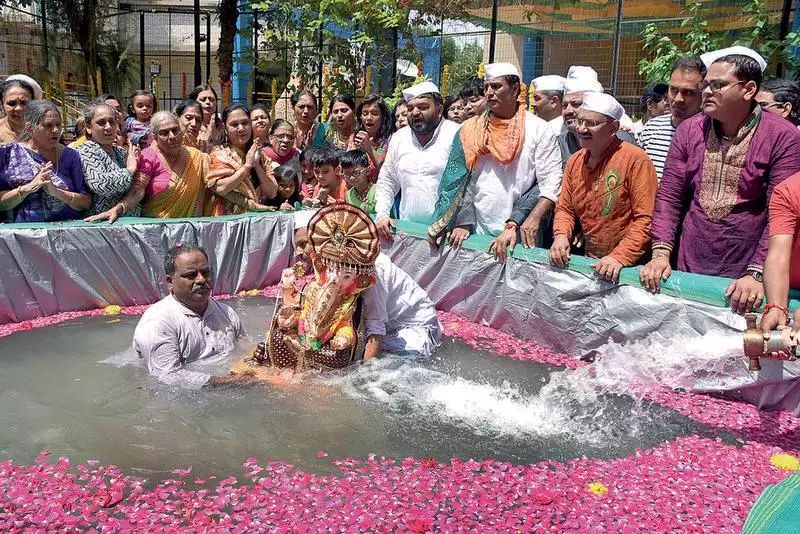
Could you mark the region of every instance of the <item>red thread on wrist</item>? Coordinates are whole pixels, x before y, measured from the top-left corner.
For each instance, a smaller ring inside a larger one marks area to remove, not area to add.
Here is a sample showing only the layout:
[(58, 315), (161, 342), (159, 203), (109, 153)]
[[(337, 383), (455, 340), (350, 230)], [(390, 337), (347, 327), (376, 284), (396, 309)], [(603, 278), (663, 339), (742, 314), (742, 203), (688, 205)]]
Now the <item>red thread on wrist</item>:
[(766, 304), (762, 312), (762, 318), (770, 311), (773, 309), (778, 309), (783, 312), (788, 323), (790, 317), (790, 313), (788, 307), (775, 304)]

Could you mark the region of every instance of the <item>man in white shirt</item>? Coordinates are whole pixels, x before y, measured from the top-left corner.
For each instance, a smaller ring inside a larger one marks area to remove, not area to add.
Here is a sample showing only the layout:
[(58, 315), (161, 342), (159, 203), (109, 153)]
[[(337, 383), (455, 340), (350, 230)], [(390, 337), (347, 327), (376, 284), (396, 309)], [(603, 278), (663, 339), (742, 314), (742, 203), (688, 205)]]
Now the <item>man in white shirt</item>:
[(224, 382), (225, 378), (213, 377), (201, 367), (205, 364), (220, 361), (234, 349), (236, 340), (245, 334), (238, 316), (228, 305), (217, 301), (210, 296), (213, 280), (206, 252), (201, 247), (180, 245), (168, 251), (164, 264), (170, 295), (149, 307), (142, 316), (135, 330), (133, 345), (140, 357), (144, 359), (150, 373), (164, 383), (198, 387), (208, 383)]
[(551, 127), (556, 135), (560, 134), (563, 123), (564, 123), (562, 113), (565, 78), (555, 75), (547, 75), (538, 77), (531, 81), (532, 97), (536, 115), (546, 121)]
[[(439, 236), (453, 213), (455, 227), (450, 234), (450, 245), (457, 247), (472, 233), (499, 236), (492, 246), (492, 250), (499, 259), (505, 260), (507, 246), (513, 246), (521, 221), (535, 217), (540, 219), (553, 210), (560, 190), (562, 173), (561, 158), (555, 134), (545, 121), (526, 110), (524, 103), (519, 102), (520, 82), (518, 69), (511, 63), (495, 63), (484, 66), (487, 107), (487, 115), (470, 119), (463, 123), (459, 136), (460, 142), (451, 148), (451, 158), (463, 157), (464, 169), (449, 169), (440, 189), (440, 200), (437, 204), (437, 220), (429, 229), (429, 236)], [(513, 217), (517, 201), (535, 188), (534, 206), (518, 218)], [(463, 195), (452, 193), (463, 189)]]
[[(377, 336), (381, 338), (380, 348), (384, 351), (399, 354), (417, 354), (429, 357), (440, 344), (443, 329), (438, 319), (434, 305), (426, 293), (410, 275), (395, 265), (387, 255), (380, 253), (375, 264), (378, 283), (364, 292), (365, 320), (365, 337)], [(372, 356), (365, 353), (365, 360)]]
[[(363, 293), (365, 338), (366, 342), (364, 360), (378, 356), (381, 350), (398, 354), (407, 354), (411, 353), (430, 356), (439, 345), (443, 331), (433, 303), (423, 289), (405, 272), (392, 263), (389, 257), (380, 252), (375, 263), (376, 284)], [(307, 259), (311, 251), (307, 228), (312, 212), (302, 211), (294, 213), (295, 229), (293, 235), (293, 242), (295, 249), (295, 256)]]
[(427, 224), (432, 220), (440, 180), (447, 161), (451, 143), (459, 128), (458, 124), (443, 118), (443, 102), (437, 86), (430, 82), (423, 82), (403, 91), (403, 96), (408, 108), (408, 127), (398, 131), (392, 136), (376, 185), (376, 225), (381, 238), (391, 241), (391, 226), (390, 211), (396, 195), (400, 191), (401, 197), (399, 219)]

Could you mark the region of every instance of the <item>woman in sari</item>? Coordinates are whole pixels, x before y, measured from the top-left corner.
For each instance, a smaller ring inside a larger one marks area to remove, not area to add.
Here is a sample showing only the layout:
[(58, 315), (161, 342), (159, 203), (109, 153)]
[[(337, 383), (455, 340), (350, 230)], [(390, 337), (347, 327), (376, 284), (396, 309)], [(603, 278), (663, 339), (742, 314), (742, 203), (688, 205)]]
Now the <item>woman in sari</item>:
[(138, 216), (140, 212), (138, 204), (132, 203), (129, 198), (138, 166), (139, 148), (129, 143), (127, 155), (120, 147), (115, 146), (118, 130), (117, 112), (110, 105), (91, 103), (85, 107), (84, 118), (87, 130), (87, 141), (76, 149), (80, 156), (86, 184), (93, 195), (86, 222), (107, 220), (110, 224), (123, 215)]
[(348, 150), (352, 148), (353, 141), (353, 137), (356, 127), (356, 108), (354, 99), (348, 95), (339, 94), (332, 99), (329, 108), (329, 117), (328, 121), (330, 126), (325, 140), (334, 148), (338, 150)]
[(260, 144), (252, 141), (252, 126), (248, 108), (240, 104), (233, 104), (224, 110), (222, 116), (223, 128), (219, 146), (212, 152), (206, 183), (210, 193), (206, 205), (205, 214), (214, 216), (219, 215), (243, 213), (247, 211), (268, 211), (272, 209), (259, 203), (262, 197), (274, 198), (279, 190), (274, 178), (270, 177), (265, 168), (265, 163)]
[(250, 115), (253, 131), (253, 139), (264, 147), (268, 147), (270, 143), (269, 137), (272, 125), (268, 108), (264, 104), (256, 103), (251, 108)]
[(16, 141), (22, 132), (25, 126), (24, 111), (28, 103), (34, 100), (34, 90), (31, 85), (22, 80), (16, 79), (9, 79), (0, 84), (0, 104), (2, 102), (3, 116), (0, 120), (0, 145)]
[[(204, 178), (208, 167), (208, 156), (195, 148), (182, 146), (183, 135), (177, 116), (167, 111), (162, 111), (154, 114), (150, 122), (151, 129), (155, 137), (155, 143), (141, 151), (138, 162), (138, 170), (129, 191), (119, 204), (140, 210), (142, 216), (156, 218), (181, 218), (202, 216), (206, 197), (206, 191)], [(112, 222), (117, 218), (111, 219), (112, 211), (109, 215), (108, 222)]]
[(218, 98), (217, 93), (211, 85), (205, 84), (197, 86), (189, 95), (188, 98), (197, 101), (201, 105), (203, 112), (203, 119), (198, 137), (201, 143), (207, 143), (209, 152), (217, 145), (223, 128), (223, 121), (221, 121), (217, 112)]
[(306, 90), (301, 90), (292, 95), (290, 101), (294, 112), (296, 133), (295, 142), (295, 146), (298, 150), (302, 150), (313, 147), (322, 147), (325, 143), (325, 139), (328, 133), (328, 124), (317, 122), (319, 112), (315, 96), (310, 92)]
[(14, 222), (49, 222), (82, 218), (81, 212), (90, 206), (91, 198), (85, 184), (79, 155), (75, 150), (65, 147), (59, 143), (62, 127), (61, 113), (56, 105), (46, 100), (35, 100), (25, 107), (25, 127), (20, 136), (20, 140), (0, 147), (0, 210), (12, 210)]
[(293, 125), (287, 121), (282, 119), (277, 119), (272, 125), (269, 132), (269, 145), (265, 145), (262, 149), (264, 157), (265, 167), (269, 175), (273, 175), (273, 170), (282, 165), (290, 166), (296, 169), (299, 174), (300, 170), (299, 159), (299, 151), (294, 147), (295, 137), (295, 129)]
[(207, 141), (199, 138), (203, 117), (203, 110), (200, 104), (196, 100), (186, 99), (181, 102), (176, 106), (175, 111), (182, 133), (182, 146), (195, 148), (206, 154), (210, 153), (211, 147)]
[(139, 173), (136, 186), (137, 190), (143, 190), (143, 199), (141, 204), (142, 216), (157, 218), (181, 218), (202, 216), (206, 197), (205, 176), (208, 166), (208, 156), (195, 148), (183, 146), (181, 129), (177, 116), (169, 112), (163, 111), (153, 115), (150, 125), (156, 140), (155, 144), (143, 150), (139, 159)]

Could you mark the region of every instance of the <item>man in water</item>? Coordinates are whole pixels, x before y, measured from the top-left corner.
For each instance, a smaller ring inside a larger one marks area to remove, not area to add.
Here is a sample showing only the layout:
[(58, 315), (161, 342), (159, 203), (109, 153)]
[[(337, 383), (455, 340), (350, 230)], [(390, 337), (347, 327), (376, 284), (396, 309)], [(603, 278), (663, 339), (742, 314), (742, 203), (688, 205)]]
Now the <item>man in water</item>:
[(212, 377), (208, 373), (186, 367), (196, 361), (213, 361), (226, 355), (234, 348), (236, 340), (244, 334), (238, 315), (227, 305), (217, 301), (210, 296), (213, 279), (206, 252), (199, 246), (178, 245), (170, 250), (165, 257), (164, 266), (170, 294), (147, 309), (136, 327), (133, 344), (136, 351), (145, 362), (150, 373), (164, 383), (194, 386), (227, 381), (225, 377)]

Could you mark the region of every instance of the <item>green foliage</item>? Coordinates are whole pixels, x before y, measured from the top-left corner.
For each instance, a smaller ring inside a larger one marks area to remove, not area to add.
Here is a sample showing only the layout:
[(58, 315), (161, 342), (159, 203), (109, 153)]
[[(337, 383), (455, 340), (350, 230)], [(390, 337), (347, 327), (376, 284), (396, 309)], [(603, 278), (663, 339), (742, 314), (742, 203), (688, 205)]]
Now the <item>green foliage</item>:
[(794, 32), (790, 33), (783, 39), (779, 39), (778, 26), (770, 21), (769, 4), (764, 0), (749, 0), (742, 10), (746, 18), (745, 28), (738, 32), (711, 32), (708, 28), (706, 13), (709, 8), (698, 2), (688, 6), (685, 12), (686, 17), (680, 25), (685, 32), (683, 43), (678, 44), (671, 38), (663, 34), (656, 24), (647, 24), (642, 32), (643, 49), (648, 55), (639, 61), (639, 72), (648, 82), (669, 80), (672, 64), (678, 57), (685, 56), (698, 55), (708, 51), (735, 44), (749, 47), (759, 52), (772, 67), (780, 62), (787, 66), (789, 72), (795, 72), (800, 66), (800, 62), (791, 52), (792, 47), (800, 45), (800, 36)]
[[(366, 65), (372, 67), (374, 75), (370, 89), (374, 93), (379, 87), (386, 88), (394, 66), (392, 62), (392, 37), (395, 30), (407, 35), (429, 33), (432, 28), (438, 28), (443, 18), (464, 18), (466, 0), (260, 0), (251, 6), (259, 11), (260, 31), (258, 41), (267, 45), (260, 57), (259, 70), (279, 79), (281, 92), (286, 86), (291, 92), (301, 87), (317, 92), (319, 66), (324, 66), (328, 74), (323, 92), (326, 100), (336, 93), (360, 94), (363, 90), (358, 81), (363, 78)], [(397, 58), (408, 58), (415, 62), (420, 58), (410, 43), (409, 50), (397, 51)]]
[[(408, 12), (398, 7), (397, 0), (279, 0), (264, 0), (251, 6), (260, 12), (259, 19), (261, 30), (259, 42), (266, 43), (267, 50), (259, 67), (264, 70), (293, 74), (285, 81), (290, 91), (303, 87), (316, 88), (319, 65), (330, 67), (324, 92), (327, 98), (339, 92), (355, 94), (358, 82), (367, 64), (379, 69), (386, 67), (391, 55), (386, 53), (392, 30), (405, 25)], [(351, 32), (348, 40), (338, 28), (348, 28)], [(323, 45), (319, 47), (320, 31)]]
[(484, 49), (478, 42), (470, 42), (460, 45), (451, 37), (446, 37), (443, 39), (442, 60), (442, 65), (449, 65), (450, 70), (448, 86), (448, 95), (455, 95), (460, 90), (467, 78), (476, 75), (477, 67), (483, 60)]
[(138, 87), (139, 81), (139, 62), (137, 53), (130, 50), (129, 43), (122, 42), (118, 36), (113, 33), (104, 37), (98, 45), (100, 63), (103, 74), (103, 84), (106, 92), (117, 95), (129, 94), (132, 88)]
[(390, 110), (393, 109), (396, 104), (403, 99), (402, 92), (405, 89), (428, 80), (423, 74), (415, 79), (406, 81), (398, 81), (392, 95), (384, 98), (385, 101)]

